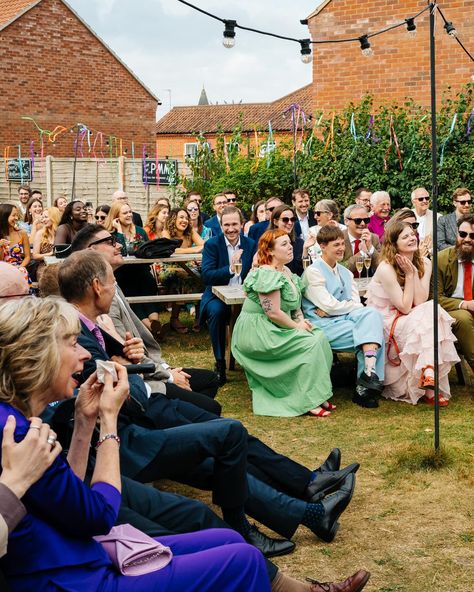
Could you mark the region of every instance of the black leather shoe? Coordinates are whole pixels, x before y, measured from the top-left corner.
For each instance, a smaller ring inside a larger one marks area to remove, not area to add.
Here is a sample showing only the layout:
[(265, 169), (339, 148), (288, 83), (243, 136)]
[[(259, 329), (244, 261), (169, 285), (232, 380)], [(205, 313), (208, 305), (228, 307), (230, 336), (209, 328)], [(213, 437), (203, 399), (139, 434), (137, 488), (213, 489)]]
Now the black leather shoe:
[(383, 382), (379, 378), (375, 372), (372, 372), (369, 377), (365, 371), (357, 378), (357, 384), (367, 389), (376, 393), (381, 393), (384, 387)]
[(378, 408), (379, 404), (375, 396), (371, 392), (370, 390), (357, 384), (356, 391), (352, 398), (352, 402), (357, 404), (362, 407), (367, 408)]
[(316, 503), (331, 493), (337, 491), (344, 481), (348, 474), (352, 473), (355, 474), (360, 466), (358, 463), (353, 463), (341, 470), (332, 472), (328, 471), (316, 474), (315, 478), (310, 482), (306, 490), (307, 499), (312, 503)]
[(215, 366), (215, 371), (217, 375), (218, 379), (219, 386), (223, 386), (227, 381), (226, 372), (226, 366), (225, 361), (221, 360), (217, 360)]
[(327, 458), (324, 462), (319, 468), (314, 471), (316, 472), (337, 471), (340, 469), (341, 459), (341, 452), (339, 448), (333, 448)]
[(339, 527), (338, 519), (342, 513), (347, 507), (351, 500), (353, 493), (356, 479), (354, 473), (349, 473), (340, 488), (337, 492), (323, 499), (321, 503), (326, 513), (321, 518), (317, 527), (312, 528), (313, 533), (325, 542), (331, 542), (334, 538)]
[(295, 548), (295, 543), (289, 540), (283, 539), (274, 539), (267, 536), (260, 531), (255, 524), (253, 524), (249, 533), (243, 537), (245, 538), (246, 542), (252, 545), (261, 551), (264, 556), (268, 558), (285, 555), (291, 553)]

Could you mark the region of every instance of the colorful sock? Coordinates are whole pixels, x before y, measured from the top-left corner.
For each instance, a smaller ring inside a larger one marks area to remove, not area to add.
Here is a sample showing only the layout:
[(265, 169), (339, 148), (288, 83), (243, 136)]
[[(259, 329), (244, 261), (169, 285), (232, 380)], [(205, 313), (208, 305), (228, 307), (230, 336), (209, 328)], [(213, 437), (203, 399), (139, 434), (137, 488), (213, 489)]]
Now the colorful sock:
[(246, 517), (243, 508), (239, 507), (240, 508), (222, 508), (223, 519), (230, 527), (238, 532), (243, 536), (249, 533), (251, 526)]
[(302, 521), (302, 524), (306, 526), (311, 529), (317, 528), (320, 522), (321, 517), (323, 517), (325, 513), (322, 503), (318, 502), (319, 503), (308, 503), (305, 510)]
[(374, 371), (376, 360), (377, 350), (373, 349), (372, 349), (364, 351), (365, 372), (369, 377)]

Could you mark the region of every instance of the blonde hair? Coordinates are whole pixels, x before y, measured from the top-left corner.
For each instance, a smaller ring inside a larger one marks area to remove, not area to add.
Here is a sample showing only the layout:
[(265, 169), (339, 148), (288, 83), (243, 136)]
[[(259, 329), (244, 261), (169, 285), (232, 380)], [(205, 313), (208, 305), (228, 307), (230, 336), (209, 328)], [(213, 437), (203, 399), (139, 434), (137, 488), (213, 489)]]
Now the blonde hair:
[(27, 415), (31, 412), (29, 402), (32, 395), (48, 391), (58, 375), (60, 366), (60, 341), (72, 335), (80, 334), (80, 325), (77, 311), (73, 306), (58, 298), (50, 297), (43, 299), (31, 297), (26, 297), (20, 300), (11, 301), (0, 306), (0, 401), (11, 404)]
[(43, 228), (42, 235), (40, 243), (40, 248), (54, 243), (57, 228), (59, 224), (61, 217), (61, 213), (58, 208), (53, 206), (47, 209), (47, 213), (53, 225), (49, 228)]
[[(156, 233), (157, 231), (156, 224), (158, 216), (161, 210), (167, 209), (169, 213), (170, 209), (169, 206), (164, 204), (155, 204), (151, 209), (148, 214), (147, 220), (145, 226), (149, 227), (152, 232)], [(163, 225), (162, 231), (165, 229), (165, 225)]]
[[(117, 232), (113, 224), (113, 220), (119, 217), (122, 207), (130, 207), (128, 203), (120, 201), (114, 201), (111, 205), (110, 210), (104, 223), (104, 228), (110, 232)], [(135, 226), (132, 222), (132, 232), (134, 235), (136, 231)]]

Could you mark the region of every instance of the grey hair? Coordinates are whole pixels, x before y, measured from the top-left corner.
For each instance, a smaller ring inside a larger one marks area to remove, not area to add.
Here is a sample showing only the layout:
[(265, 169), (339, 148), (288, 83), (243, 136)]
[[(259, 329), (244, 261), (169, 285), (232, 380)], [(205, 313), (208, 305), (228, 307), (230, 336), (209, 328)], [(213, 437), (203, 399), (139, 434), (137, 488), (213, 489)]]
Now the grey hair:
[(345, 208), (344, 213), (344, 220), (348, 220), (353, 210), (358, 209), (364, 209), (368, 216), (370, 214), (369, 213), (366, 207), (362, 205), (358, 204), (352, 204)]
[(336, 202), (334, 200), (328, 199), (324, 199), (319, 201), (315, 204), (314, 210), (317, 211), (318, 206), (322, 206), (323, 207), (327, 210), (333, 215), (333, 219), (337, 221), (337, 220), (339, 216), (339, 209)]
[(428, 194), (428, 191), (423, 187), (416, 187), (411, 193), (411, 199), (414, 200), (416, 195), (416, 192), (420, 190), (423, 190), (427, 192)]
[(389, 193), (385, 191), (376, 191), (371, 195), (370, 199), (370, 203), (372, 207), (376, 205), (379, 200), (386, 199), (390, 200), (391, 199)]

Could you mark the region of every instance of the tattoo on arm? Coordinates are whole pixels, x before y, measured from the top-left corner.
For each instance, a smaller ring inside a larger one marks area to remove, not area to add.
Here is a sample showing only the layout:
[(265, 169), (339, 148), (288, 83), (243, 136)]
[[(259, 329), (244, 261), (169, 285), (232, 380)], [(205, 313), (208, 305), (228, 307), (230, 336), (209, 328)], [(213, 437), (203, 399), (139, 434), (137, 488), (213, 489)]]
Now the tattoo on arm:
[(272, 303), (269, 297), (263, 297), (261, 301), (262, 308), (265, 313), (267, 313), (272, 310)]

